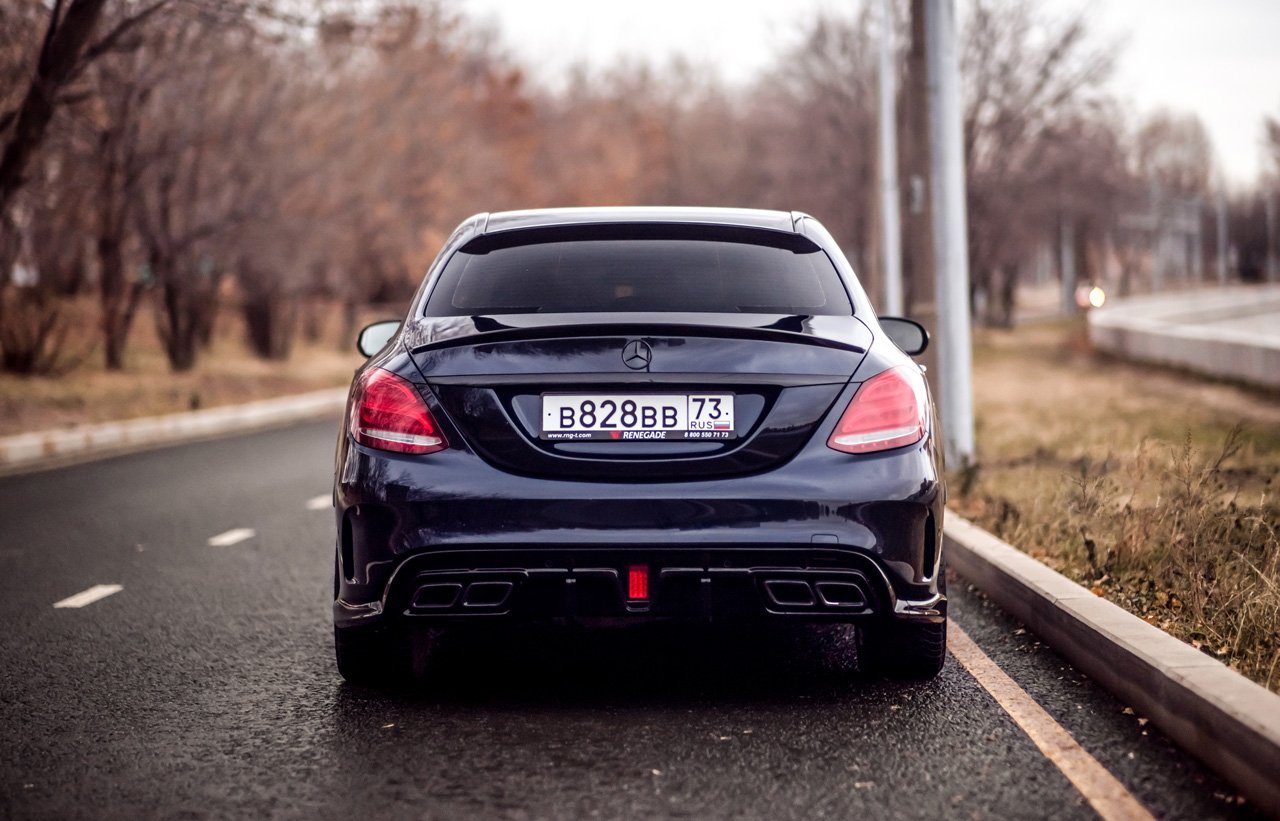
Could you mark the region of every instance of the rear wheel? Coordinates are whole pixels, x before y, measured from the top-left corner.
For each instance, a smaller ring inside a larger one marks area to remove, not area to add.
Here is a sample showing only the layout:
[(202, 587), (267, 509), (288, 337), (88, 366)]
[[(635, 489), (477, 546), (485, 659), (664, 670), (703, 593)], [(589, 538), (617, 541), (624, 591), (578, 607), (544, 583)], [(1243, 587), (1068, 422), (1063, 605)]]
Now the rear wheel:
[(339, 671), (345, 680), (352, 684), (367, 686), (383, 686), (406, 683), (414, 680), (414, 648), (411, 635), (406, 631), (383, 625), (339, 628), (334, 629), (336, 661)]
[(922, 679), (935, 677), (941, 670), (945, 660), (947, 623), (943, 622), (892, 622), (859, 627), (858, 666), (863, 673), (881, 674), (907, 679)]

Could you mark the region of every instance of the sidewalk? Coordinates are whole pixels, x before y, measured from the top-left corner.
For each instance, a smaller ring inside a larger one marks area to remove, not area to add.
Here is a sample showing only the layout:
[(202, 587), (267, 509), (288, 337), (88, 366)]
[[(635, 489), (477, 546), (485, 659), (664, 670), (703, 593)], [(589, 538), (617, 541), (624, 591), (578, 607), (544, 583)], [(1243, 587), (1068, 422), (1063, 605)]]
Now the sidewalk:
[(1203, 289), (1173, 294), (1148, 295), (1118, 300), (1088, 314), (1089, 338), (1093, 346), (1121, 357), (1184, 368), (1205, 375), (1274, 388), (1280, 387), (1280, 284)]

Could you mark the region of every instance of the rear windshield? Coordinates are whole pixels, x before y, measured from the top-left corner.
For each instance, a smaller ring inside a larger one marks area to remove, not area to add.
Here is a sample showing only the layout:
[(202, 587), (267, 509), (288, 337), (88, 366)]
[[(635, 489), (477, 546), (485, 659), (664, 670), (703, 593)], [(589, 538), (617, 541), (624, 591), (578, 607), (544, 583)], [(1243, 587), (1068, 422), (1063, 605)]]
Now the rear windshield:
[(427, 316), (463, 316), (489, 314), (603, 312), (726, 312), (819, 315), (851, 315), (852, 305), (831, 261), (819, 247), (803, 236), (761, 230), (683, 225), (608, 225), (514, 231), (477, 238), (452, 255), (425, 307)]

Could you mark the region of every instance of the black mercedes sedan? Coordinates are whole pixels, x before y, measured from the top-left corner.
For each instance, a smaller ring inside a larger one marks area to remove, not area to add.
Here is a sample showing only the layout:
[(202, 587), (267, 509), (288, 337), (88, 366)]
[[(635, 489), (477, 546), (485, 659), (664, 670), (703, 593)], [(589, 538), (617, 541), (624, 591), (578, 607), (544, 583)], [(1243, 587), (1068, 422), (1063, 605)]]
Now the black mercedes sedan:
[(337, 537), (333, 608), (338, 669), (351, 683), (384, 683), (420, 676), (433, 643), (449, 625), (562, 619), (586, 624), (653, 619), (735, 622), (746, 629), (770, 619), (855, 624), (859, 669), (909, 677), (929, 677), (940, 671), (946, 647), (946, 602), (942, 537), (945, 494), (933, 406), (921, 368), (910, 359), (928, 344), (923, 328), (905, 319), (877, 318), (847, 259), (818, 220), (798, 212), (710, 208), (595, 208), (530, 210), (475, 215), (457, 227), (431, 266), (403, 321), (370, 325), (358, 345), (369, 360), (355, 375), (336, 456)]

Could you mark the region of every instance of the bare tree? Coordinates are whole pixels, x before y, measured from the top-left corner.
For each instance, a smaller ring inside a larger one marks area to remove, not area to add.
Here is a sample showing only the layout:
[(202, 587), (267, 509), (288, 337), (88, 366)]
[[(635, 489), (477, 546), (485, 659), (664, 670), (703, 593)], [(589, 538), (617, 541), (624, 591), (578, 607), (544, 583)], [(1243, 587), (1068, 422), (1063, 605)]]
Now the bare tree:
[(0, 113), (0, 191), (0, 213), (7, 212), (12, 196), (22, 184), (24, 172), (31, 158), (43, 141), (65, 85), (90, 61), (116, 47), (131, 29), (166, 4), (167, 0), (156, 0), (125, 16), (97, 42), (90, 44), (107, 0), (55, 0), (49, 12), (39, 52), (25, 92), (16, 109)]
[[(405, 300), (452, 224), (478, 210), (569, 204), (724, 204), (814, 211), (830, 226), (875, 292), (874, 31), (866, 9), (809, 20), (773, 71), (744, 89), (730, 86), (692, 64), (624, 62), (602, 72), (580, 71), (559, 89), (531, 85), (494, 35), (433, 0), (328, 0), (322, 5), (224, 0), (54, 0), (0, 7), (0, 184), (0, 287), (20, 254), (53, 296), (47, 299), (10, 286), (0, 310), (24, 310), (39, 330), (39, 313), (58, 310), (57, 294), (96, 288), (106, 368), (120, 369), (135, 315), (151, 306), (172, 368), (192, 368), (219, 315), (242, 322), (250, 350), (265, 358), (286, 358), (301, 326), (314, 337), (323, 300), (340, 301), (349, 327), (366, 304)], [(1082, 15), (1050, 20), (1033, 0), (974, 0), (963, 44), (971, 270), (984, 321), (1011, 323), (1015, 289), (1028, 260), (1061, 232), (1095, 273), (1109, 255), (1141, 263), (1144, 247), (1120, 226), (1151, 178), (1180, 191), (1199, 187), (1204, 143), (1185, 123), (1150, 124), (1130, 139), (1103, 85), (1113, 52), (1089, 37)]]
[(1168, 275), (1187, 277), (1198, 276), (1203, 266), (1204, 203), (1211, 192), (1214, 171), (1212, 144), (1204, 127), (1196, 115), (1159, 111), (1142, 121), (1131, 139), (1130, 156), (1134, 189), (1128, 211), (1116, 221), (1123, 227), (1130, 248), (1125, 250), (1124, 259), (1136, 259), (1138, 264), (1125, 267), (1120, 291), (1127, 294), (1134, 285), (1134, 275), (1144, 270), (1150, 277), (1150, 287), (1158, 288)]
[(873, 216), (875, 165), (875, 49), (868, 10), (864, 9), (851, 20), (820, 16), (802, 35), (800, 43), (783, 57), (781, 70), (762, 84), (753, 101), (775, 121), (763, 134), (763, 152), (751, 160), (771, 164), (770, 185), (755, 195), (820, 215), (842, 243), (855, 266), (865, 272), (872, 264), (875, 236)]
[(1142, 179), (1168, 193), (1187, 196), (1208, 194), (1213, 169), (1211, 141), (1203, 124), (1195, 114), (1180, 114), (1167, 110), (1157, 112), (1144, 121), (1134, 137), (1134, 153), (1137, 172)]
[(13, 235), (21, 240), (11, 259), (18, 263), (13, 281), (0, 289), (0, 369), (19, 374), (58, 374), (77, 361), (67, 345), (77, 318), (74, 297), (85, 288), (88, 277), (89, 246), (85, 202), (89, 194), (73, 182), (84, 170), (64, 133), (59, 135), (49, 143), (39, 162), (30, 168), (32, 181), (13, 201), (22, 231)]
[(216, 239), (224, 238), (252, 213), (257, 201), (245, 194), (255, 185), (251, 171), (236, 161), (245, 154), (231, 149), (241, 145), (251, 152), (258, 131), (266, 124), (269, 112), (261, 107), (243, 110), (246, 87), (238, 67), (255, 35), (251, 28), (233, 20), (229, 22), (195, 15), (172, 18), (165, 34), (175, 69), (148, 94), (139, 119), (139, 140), (147, 160), (137, 186), (137, 205), (130, 210), (159, 294), (157, 327), (173, 370), (188, 370), (195, 364), (199, 343), (208, 339), (218, 307), (218, 296), (228, 260), (217, 252)]
[[(140, 140), (140, 119), (151, 92), (170, 69), (170, 56), (164, 52), (165, 39), (158, 32), (147, 31), (146, 41), (133, 50), (99, 60), (90, 74), (95, 93), (79, 119), (86, 131), (96, 160), (95, 222), (94, 231), (97, 260), (100, 317), (105, 367), (109, 370), (122, 370), (127, 339), (148, 281), (140, 275), (140, 260), (127, 257), (130, 243), (130, 210), (137, 198), (138, 184), (147, 162)], [(162, 26), (163, 18), (154, 21)]]
[(1107, 202), (1108, 170), (1080, 159), (1091, 151), (1105, 149), (1113, 137), (1092, 125), (1100, 120), (1102, 84), (1111, 70), (1114, 50), (1091, 43), (1083, 11), (1060, 21), (1050, 20), (1032, 0), (975, 0), (963, 34), (961, 68), (965, 83), (964, 128), (971, 284), (977, 298), (990, 307), (981, 318), (1000, 325), (1012, 322), (1015, 286), (1036, 245), (1066, 221), (1076, 222), (1095, 202)]

